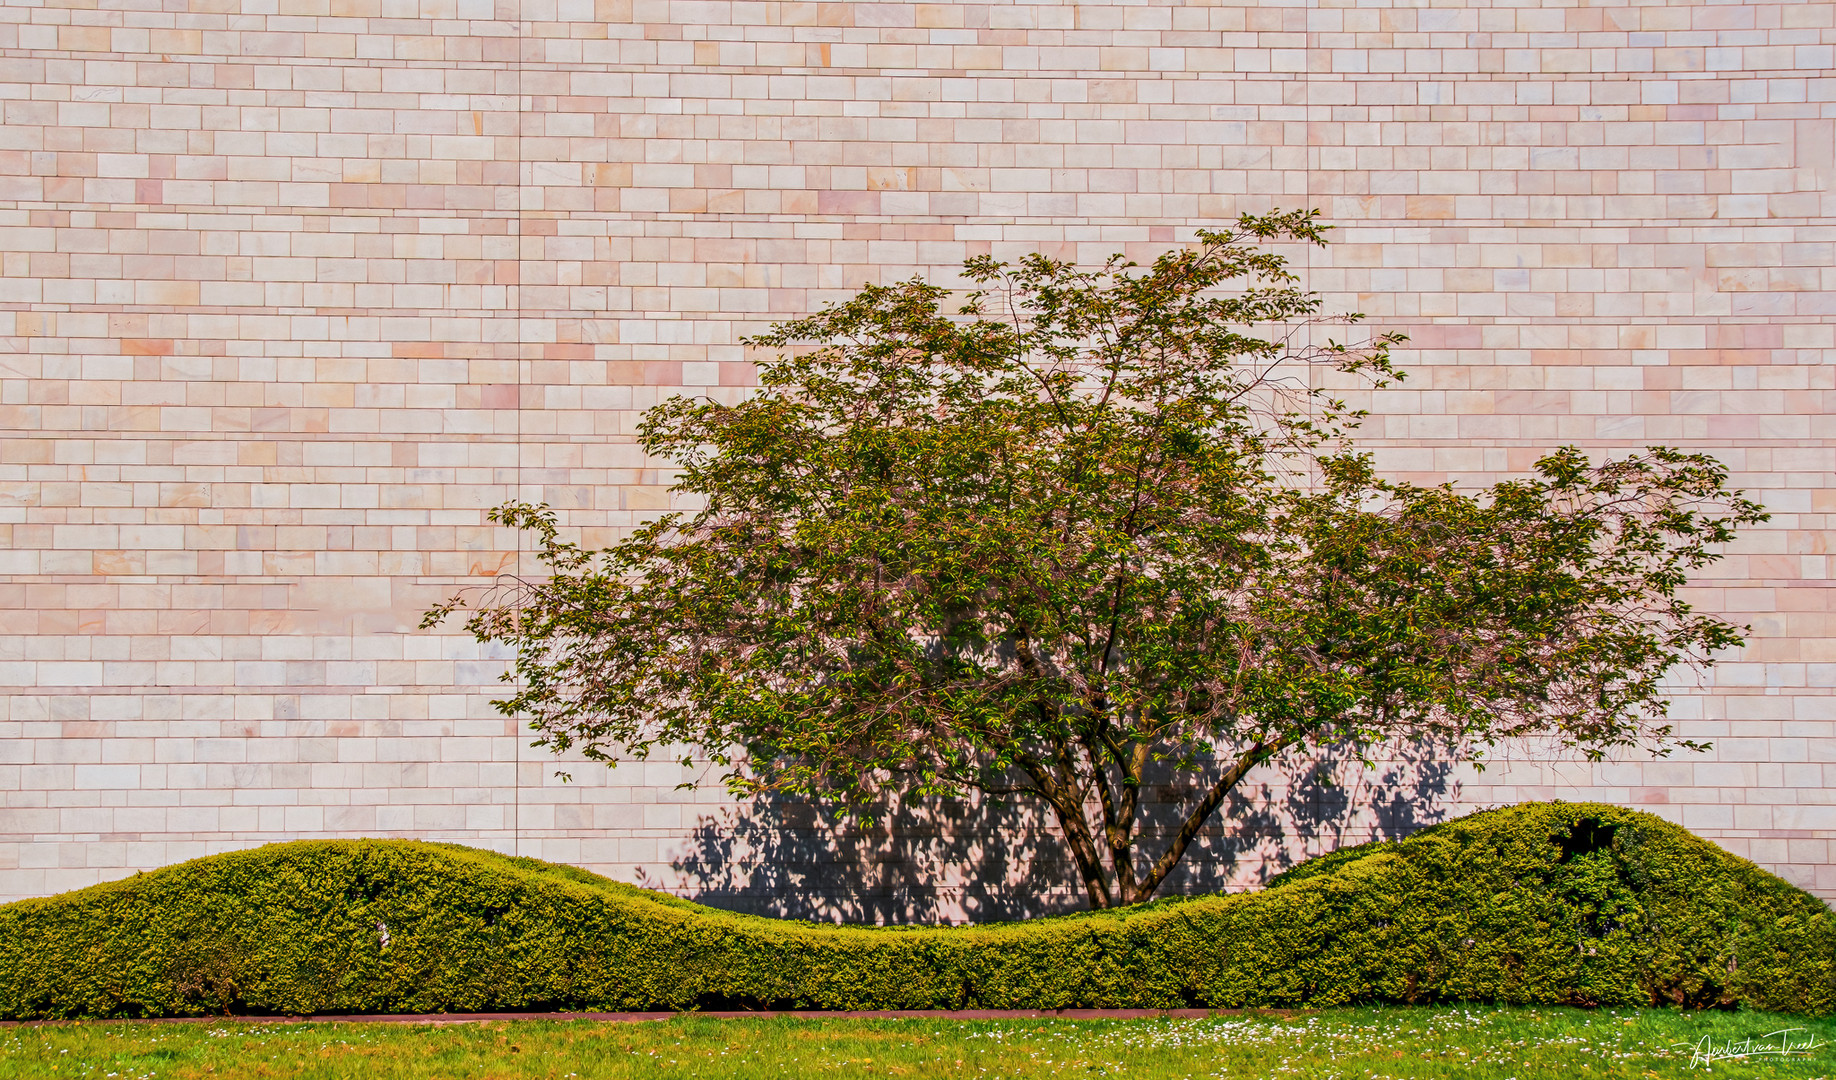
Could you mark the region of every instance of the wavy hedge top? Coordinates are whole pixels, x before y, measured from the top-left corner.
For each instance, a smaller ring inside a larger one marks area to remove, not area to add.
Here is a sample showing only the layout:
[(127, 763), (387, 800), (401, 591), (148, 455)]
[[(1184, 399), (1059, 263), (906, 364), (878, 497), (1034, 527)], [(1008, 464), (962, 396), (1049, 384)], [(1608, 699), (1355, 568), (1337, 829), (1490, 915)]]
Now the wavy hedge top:
[(449, 845), (406, 841), (302, 841), (219, 855), (79, 891), (0, 907), (0, 1016), (10, 1018), (275, 1013), (289, 1014), (730, 1007), (857, 1009), (1274, 1006), (1445, 1000), (1598, 1004), (1741, 1005), (1822, 1015), (1836, 1010), (1836, 914), (1814, 897), (1655, 816), (1600, 804), (1543, 803), (1489, 811), (1430, 828), (1400, 842), (1363, 845), (1296, 867), (1261, 890), (1026, 922), (965, 927), (840, 927), (738, 915), (610, 881), (578, 869)]

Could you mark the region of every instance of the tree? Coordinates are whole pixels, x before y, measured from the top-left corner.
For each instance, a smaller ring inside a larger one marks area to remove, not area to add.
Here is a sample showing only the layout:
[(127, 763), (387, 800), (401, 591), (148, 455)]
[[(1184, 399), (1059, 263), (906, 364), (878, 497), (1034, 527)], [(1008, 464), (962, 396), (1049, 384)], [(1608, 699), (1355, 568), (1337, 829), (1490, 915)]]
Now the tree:
[[(1537, 733), (1596, 758), (1614, 749), (1695, 747), (1665, 724), (1659, 677), (1741, 642), (1735, 626), (1691, 610), (1675, 593), (1740, 526), (1766, 519), (1712, 458), (1661, 448), (1595, 465), (1574, 447), (1554, 451), (1528, 476), (1473, 493), (1385, 480), (1347, 441), (1361, 414), (1315, 387), (1311, 367), (1387, 384), (1394, 334), (1348, 346), (1323, 336), (1334, 320), (1263, 241), (1325, 242), (1315, 211), (1242, 219), (1144, 267), (1115, 258), (1093, 271), (1036, 255), (1012, 265), (979, 256), (964, 265), (978, 289), (956, 314), (941, 307), (948, 291), (920, 280), (875, 288), (752, 340), (783, 354), (761, 366), (759, 392), (736, 405), (679, 397), (651, 409), (640, 428), (645, 450), (680, 464), (678, 490), (704, 508), (668, 514), (597, 553), (563, 539), (556, 516), (544, 506), (506, 505), (491, 520), (531, 532), (546, 578), (504, 580), (482, 597), (462, 594), (429, 612), (426, 626), (465, 606), (473, 635), (511, 648), (516, 692), (497, 706), (530, 720), (542, 746), (602, 758), (696, 746), (723, 766), (735, 792), (791, 792), (858, 806), (877, 793), (987, 794), (1049, 809), (1094, 908), (1150, 899), (1234, 787), (1260, 762), (1309, 747), (1368, 748), (1391, 738), (1437, 738), (1472, 747)], [(1197, 781), (1171, 832), (1143, 832), (1142, 791), (1154, 768)]]

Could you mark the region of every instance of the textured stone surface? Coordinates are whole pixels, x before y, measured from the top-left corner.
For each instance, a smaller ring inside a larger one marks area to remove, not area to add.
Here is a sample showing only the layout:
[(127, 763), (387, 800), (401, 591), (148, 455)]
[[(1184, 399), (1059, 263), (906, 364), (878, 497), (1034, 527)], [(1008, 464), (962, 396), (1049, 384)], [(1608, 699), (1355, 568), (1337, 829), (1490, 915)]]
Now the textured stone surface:
[[(1329, 250), (1296, 254), (1308, 285), (1410, 337), (1404, 386), (1371, 397), (1366, 439), (1386, 467), (1421, 481), (1489, 479), (1568, 441), (1601, 451), (1660, 442), (1714, 451), (1774, 512), (1694, 593), (1702, 608), (1754, 624), (1752, 645), (1675, 703), (1686, 734), (1716, 741), (1712, 755), (1588, 765), (1516, 760), (1444, 778), (1443, 809), (1552, 796), (1646, 805), (1827, 896), (1836, 896), (1836, 632), (1829, 606), (1836, 337), (1836, 3), (877, 4), (616, 0), (104, 0), (0, 5), (0, 899), (56, 891), (227, 847), (319, 834), (448, 838), (583, 864), (631, 880), (748, 899), (745, 850), (820, 847), (820, 827), (751, 833), (714, 796), (674, 791), (685, 770), (653, 761), (562, 783), (487, 702), (500, 665), (460, 638), (415, 632), (418, 611), (455, 587), (516, 566), (515, 538), (484, 526), (482, 510), (513, 496), (547, 500), (596, 542), (663, 505), (666, 481), (630, 437), (640, 410), (675, 391), (740, 395), (752, 375), (738, 337), (876, 280), (949, 277), (968, 254), (1151, 255), (1241, 211), (1316, 205), (1340, 228)], [(869, 840), (882, 876), (760, 876), (759, 890), (898, 889), (931, 856)], [(1394, 792), (1390, 814), (1364, 812), (1346, 837), (1407, 818)], [(1253, 879), (1267, 840), (1225, 870)], [(956, 842), (998, 848), (988, 829)]]

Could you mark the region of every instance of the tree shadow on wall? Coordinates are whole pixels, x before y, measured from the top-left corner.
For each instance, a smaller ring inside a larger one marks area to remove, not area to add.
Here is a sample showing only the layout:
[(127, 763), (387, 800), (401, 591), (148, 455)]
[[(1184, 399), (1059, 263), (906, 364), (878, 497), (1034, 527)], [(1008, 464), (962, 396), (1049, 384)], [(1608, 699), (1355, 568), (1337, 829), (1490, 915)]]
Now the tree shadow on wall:
[(1077, 881), (1074, 868), (1047, 817), (1029, 804), (978, 799), (900, 799), (889, 795), (858, 818), (844, 818), (831, 807), (805, 800), (763, 798), (700, 817), (685, 849), (670, 864), (673, 880), (659, 880), (639, 869), (640, 885), (680, 892), (711, 906), (756, 914), (825, 922), (880, 924), (983, 922), (1025, 918), (1080, 909), (1081, 897), (1068, 891)]
[[(1317, 751), (1310, 756), (1290, 755), (1257, 769), (1222, 805), (1187, 852), (1184, 860), (1158, 891), (1162, 896), (1256, 887), (1299, 863), (1344, 847), (1376, 840), (1398, 840), (1444, 819), (1459, 794), (1455, 770), (1460, 757), (1448, 746), (1422, 743), (1384, 745), (1367, 766), (1360, 756), (1342, 748)], [(1155, 844), (1161, 845), (1177, 826), (1177, 806), (1193, 802), (1196, 792), (1172, 779), (1157, 805)]]
[[(1082, 910), (1088, 903), (1051, 817), (1031, 802), (978, 799), (904, 799), (888, 796), (864, 818), (843, 818), (831, 808), (805, 800), (761, 799), (701, 817), (666, 878), (639, 870), (640, 885), (684, 893), (710, 906), (756, 914), (823, 922), (895, 924), (1005, 921)], [(1390, 747), (1370, 770), (1354, 756), (1334, 753), (1278, 760), (1252, 773), (1255, 788), (1239, 789), (1213, 817), (1158, 895), (1201, 893), (1254, 886), (1309, 857), (1369, 839), (1398, 839), (1443, 818), (1453, 792), (1453, 755), (1414, 744)], [(1170, 774), (1152, 778), (1142, 798), (1142, 850), (1158, 853), (1178, 826), (1179, 807), (1194, 800), (1193, 786)]]

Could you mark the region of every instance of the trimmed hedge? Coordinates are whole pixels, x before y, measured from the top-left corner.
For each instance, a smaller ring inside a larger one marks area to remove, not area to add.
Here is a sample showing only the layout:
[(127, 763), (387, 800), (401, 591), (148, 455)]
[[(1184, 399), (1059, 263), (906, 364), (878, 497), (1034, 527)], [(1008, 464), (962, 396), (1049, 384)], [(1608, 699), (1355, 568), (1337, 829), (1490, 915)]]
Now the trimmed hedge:
[(1550, 803), (1487, 811), (1425, 830), (1406, 840), (1344, 850), (1287, 872), (1262, 891), (1160, 902), (1126, 910), (976, 927), (881, 928), (828, 926), (736, 915), (613, 882), (575, 869), (454, 846), (406, 841), (303, 841), (219, 855), (79, 891), (0, 907), (0, 1018), (605, 1009), (786, 1008), (845, 1009), (1317, 1006), (1382, 1001), (1742, 1006), (1824, 1016), (1836, 1010), (1836, 916), (1823, 902), (1657, 817), (1606, 805)]

